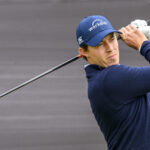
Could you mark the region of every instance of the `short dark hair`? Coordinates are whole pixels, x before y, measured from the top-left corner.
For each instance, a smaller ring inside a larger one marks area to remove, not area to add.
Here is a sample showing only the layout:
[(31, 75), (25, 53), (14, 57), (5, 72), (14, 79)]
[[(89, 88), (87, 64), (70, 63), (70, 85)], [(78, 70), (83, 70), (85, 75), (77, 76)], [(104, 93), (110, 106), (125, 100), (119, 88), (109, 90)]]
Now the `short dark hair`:
[[(84, 44), (83, 43), (80, 47), (84, 49), (86, 51), (88, 51), (88, 45)], [(84, 55), (83, 57), (87, 62), (87, 59)]]

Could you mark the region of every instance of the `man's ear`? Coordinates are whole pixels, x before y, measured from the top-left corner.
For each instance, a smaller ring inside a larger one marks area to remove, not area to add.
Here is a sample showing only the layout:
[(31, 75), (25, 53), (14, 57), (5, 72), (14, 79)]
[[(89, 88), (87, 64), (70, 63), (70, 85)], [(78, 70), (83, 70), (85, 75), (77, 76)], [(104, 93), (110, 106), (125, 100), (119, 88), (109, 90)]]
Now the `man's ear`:
[(81, 55), (87, 58), (88, 56), (88, 52), (84, 49), (81, 47), (79, 47), (78, 51), (80, 55)]

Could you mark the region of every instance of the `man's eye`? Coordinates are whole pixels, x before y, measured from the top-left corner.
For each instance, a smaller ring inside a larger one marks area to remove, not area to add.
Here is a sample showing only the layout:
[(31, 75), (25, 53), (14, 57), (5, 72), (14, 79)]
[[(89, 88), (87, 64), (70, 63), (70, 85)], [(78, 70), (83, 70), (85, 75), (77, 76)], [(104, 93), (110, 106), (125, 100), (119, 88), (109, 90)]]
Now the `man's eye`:
[(100, 43), (99, 46), (102, 46), (103, 44), (104, 43)]
[(103, 43), (101, 43), (96, 46), (97, 47), (99, 47), (103, 45)]
[(115, 39), (114, 35), (111, 39), (112, 40), (114, 40)]
[(116, 36), (114, 34), (111, 39), (111, 40), (115, 40)]

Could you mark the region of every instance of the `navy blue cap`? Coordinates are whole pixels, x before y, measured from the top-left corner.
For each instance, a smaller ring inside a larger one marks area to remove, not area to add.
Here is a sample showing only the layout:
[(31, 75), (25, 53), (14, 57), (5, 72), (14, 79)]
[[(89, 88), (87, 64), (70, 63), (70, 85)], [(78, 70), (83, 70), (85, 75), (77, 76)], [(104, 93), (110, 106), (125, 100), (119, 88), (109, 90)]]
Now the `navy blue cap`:
[(88, 16), (83, 19), (79, 24), (76, 30), (76, 35), (77, 41), (80, 47), (81, 46), (84, 44), (91, 46), (96, 46), (102, 41), (104, 37), (113, 32), (115, 32), (122, 33), (120, 32), (119, 31), (114, 29), (109, 21), (105, 17), (96, 15), (94, 16)]

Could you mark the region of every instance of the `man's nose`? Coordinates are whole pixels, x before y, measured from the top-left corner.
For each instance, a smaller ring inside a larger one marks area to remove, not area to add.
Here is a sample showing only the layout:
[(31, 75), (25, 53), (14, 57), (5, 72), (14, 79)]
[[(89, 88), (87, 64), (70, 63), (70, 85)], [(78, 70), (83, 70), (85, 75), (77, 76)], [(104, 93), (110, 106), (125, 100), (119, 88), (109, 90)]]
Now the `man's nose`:
[(112, 44), (108, 42), (107, 41), (106, 46), (107, 51), (112, 51), (113, 49), (113, 44)]

